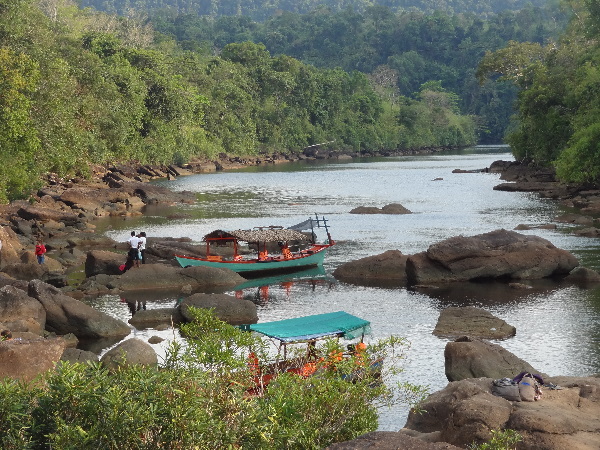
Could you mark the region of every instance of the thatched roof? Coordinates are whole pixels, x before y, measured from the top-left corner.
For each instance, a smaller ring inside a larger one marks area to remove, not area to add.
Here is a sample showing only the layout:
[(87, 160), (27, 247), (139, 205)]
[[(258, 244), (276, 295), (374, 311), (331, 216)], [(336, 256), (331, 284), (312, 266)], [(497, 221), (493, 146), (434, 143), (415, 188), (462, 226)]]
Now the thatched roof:
[(263, 228), (265, 229), (245, 230), (236, 230), (232, 231), (216, 230), (204, 236), (204, 240), (219, 238), (243, 241), (248, 242), (266, 242), (289, 241), (295, 241), (299, 240), (304, 241), (308, 241), (309, 237), (301, 232), (293, 230), (280, 228)]

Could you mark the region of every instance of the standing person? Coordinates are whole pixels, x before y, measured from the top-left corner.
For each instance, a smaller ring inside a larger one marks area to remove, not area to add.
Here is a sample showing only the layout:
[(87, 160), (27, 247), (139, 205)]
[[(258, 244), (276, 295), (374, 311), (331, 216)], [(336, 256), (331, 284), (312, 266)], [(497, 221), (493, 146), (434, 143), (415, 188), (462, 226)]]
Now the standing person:
[(133, 262), (133, 267), (139, 267), (140, 265), (139, 247), (140, 243), (140, 239), (136, 235), (135, 231), (131, 231), (131, 236), (128, 240), (129, 248), (128, 256)]
[(140, 232), (139, 237), (140, 241), (139, 248), (141, 259), (141, 264), (145, 264), (146, 260), (145, 261), (146, 241), (146, 233), (144, 232)]
[(44, 264), (45, 260), (45, 254), (47, 250), (41, 238), (39, 238), (37, 242), (37, 244), (35, 248), (35, 254), (37, 258), (38, 263), (40, 264)]

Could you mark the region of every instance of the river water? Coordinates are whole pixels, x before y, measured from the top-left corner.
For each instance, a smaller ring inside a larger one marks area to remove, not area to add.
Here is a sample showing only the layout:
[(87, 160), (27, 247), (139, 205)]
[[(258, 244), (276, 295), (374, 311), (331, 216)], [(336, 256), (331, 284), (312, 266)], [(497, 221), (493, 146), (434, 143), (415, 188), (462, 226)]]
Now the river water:
[[(244, 297), (254, 299), (258, 305), (259, 322), (343, 310), (371, 321), (373, 340), (394, 335), (405, 337), (411, 342), (402, 379), (438, 390), (446, 385), (443, 353), (447, 340), (431, 335), (441, 310), (449, 306), (480, 306), (517, 327), (517, 336), (498, 343), (547, 375), (586, 375), (600, 371), (600, 289), (536, 282), (531, 290), (515, 290), (502, 285), (475, 284), (423, 292), (394, 287), (359, 287), (333, 280), (331, 273), (340, 264), (393, 249), (412, 254), (426, 250), (433, 243), (458, 235), (470, 236), (502, 228), (511, 230), (520, 224), (538, 225), (550, 223), (565, 210), (551, 200), (541, 199), (535, 194), (493, 191), (493, 187), (501, 182), (498, 175), (486, 173), (452, 173), (453, 169), (475, 170), (489, 167), (492, 161), (513, 159), (506, 147), (476, 147), (456, 152), (433, 155), (355, 160), (301, 162), (190, 176), (160, 183), (174, 190), (188, 190), (198, 193), (198, 203), (147, 212), (144, 216), (126, 220), (99, 223), (99, 229), (117, 240), (126, 241), (130, 230), (145, 231), (150, 236), (189, 237), (198, 241), (211, 230), (247, 228), (265, 225), (294, 225), (316, 213), (328, 219), (332, 236), (337, 243), (328, 254), (324, 265), (325, 273), (312, 282), (302, 279), (295, 282), (271, 284), (267, 290), (250, 287), (243, 291)], [(570, 226), (560, 224), (556, 230), (537, 229), (521, 233), (538, 235), (575, 254), (586, 267), (598, 270), (598, 239), (575, 237)], [(381, 206), (398, 202), (413, 212), (407, 215), (355, 215), (348, 212), (358, 206)], [(380, 430), (397, 430), (405, 424), (407, 408), (399, 406), (380, 411)], [(97, 306), (126, 321), (131, 315), (128, 306), (117, 298), (106, 297), (98, 300)], [(154, 335), (172, 339), (173, 331), (140, 330), (133, 333), (142, 339)], [(146, 308), (163, 307), (178, 299), (147, 300)]]

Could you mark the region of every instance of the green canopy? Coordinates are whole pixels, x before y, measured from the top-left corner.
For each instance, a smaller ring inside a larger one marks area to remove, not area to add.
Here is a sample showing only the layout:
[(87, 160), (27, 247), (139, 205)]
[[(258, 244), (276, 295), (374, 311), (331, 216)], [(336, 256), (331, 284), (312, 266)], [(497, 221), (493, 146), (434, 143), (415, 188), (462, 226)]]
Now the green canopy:
[(279, 340), (285, 343), (311, 340), (331, 336), (340, 336), (350, 339), (370, 333), (370, 322), (347, 313), (343, 311), (314, 315), (263, 323), (253, 324), (244, 326), (244, 329), (254, 331)]

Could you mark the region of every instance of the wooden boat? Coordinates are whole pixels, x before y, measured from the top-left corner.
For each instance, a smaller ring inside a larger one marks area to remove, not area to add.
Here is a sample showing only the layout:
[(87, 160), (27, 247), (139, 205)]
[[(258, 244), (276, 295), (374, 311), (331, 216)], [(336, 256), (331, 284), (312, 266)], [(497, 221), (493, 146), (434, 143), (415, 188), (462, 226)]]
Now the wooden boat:
[[(367, 359), (365, 353), (362, 354), (363, 360), (359, 357), (366, 347), (363, 342), (365, 335), (370, 333), (370, 322), (342, 311), (335, 312), (262, 323), (240, 326), (243, 330), (256, 332), (278, 342), (279, 346), (275, 362), (262, 366), (253, 354), (249, 355), (249, 364), (254, 367), (256, 374), (254, 385), (248, 391), (248, 395), (261, 395), (270, 382), (280, 374), (285, 372), (296, 374), (303, 377), (309, 377), (321, 370), (326, 370), (333, 363), (338, 363), (344, 359), (354, 356), (357, 362), (362, 360), (362, 364), (342, 377), (351, 382), (367, 372), (373, 378), (378, 378), (381, 373), (383, 361), (379, 359)], [(316, 341), (329, 338), (360, 339), (358, 344), (348, 346), (348, 351), (325, 356), (319, 355), (316, 345)], [(300, 357), (288, 358), (287, 346), (291, 344), (306, 344), (306, 354)]]
[[(313, 266), (322, 265), (327, 250), (335, 244), (330, 235), (326, 219), (316, 217), (289, 228), (284, 228), (280, 226), (258, 227), (251, 230), (236, 230), (232, 231), (216, 230), (204, 236), (203, 240), (206, 244), (206, 257), (195, 257), (183, 255), (174, 255), (181, 267), (200, 266), (227, 268), (244, 275), (253, 275), (274, 272), (294, 271)], [(233, 255), (230, 259), (226, 259), (220, 255), (211, 253), (211, 248), (224, 245), (233, 246)], [(246, 243), (256, 248), (256, 254), (250, 257), (244, 257), (239, 252), (240, 243)], [(314, 228), (325, 228), (327, 235), (327, 241), (322, 244), (316, 243)], [(279, 251), (275, 254), (270, 254), (268, 249), (274, 243), (279, 243)], [(291, 242), (299, 244), (296, 252), (291, 251), (290, 246)], [(303, 233), (304, 229), (310, 230), (311, 234)]]

